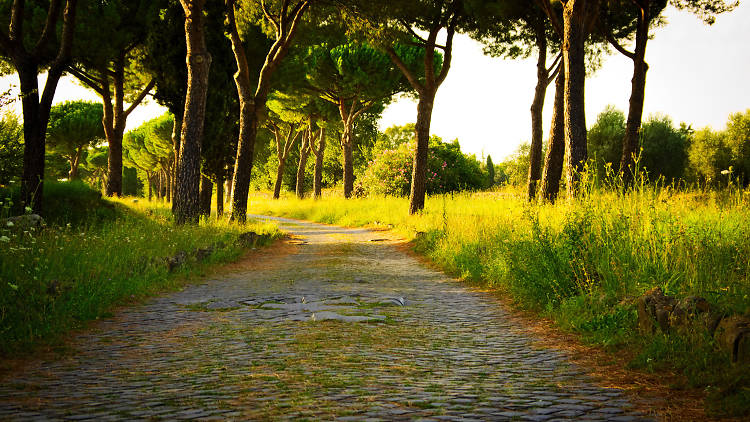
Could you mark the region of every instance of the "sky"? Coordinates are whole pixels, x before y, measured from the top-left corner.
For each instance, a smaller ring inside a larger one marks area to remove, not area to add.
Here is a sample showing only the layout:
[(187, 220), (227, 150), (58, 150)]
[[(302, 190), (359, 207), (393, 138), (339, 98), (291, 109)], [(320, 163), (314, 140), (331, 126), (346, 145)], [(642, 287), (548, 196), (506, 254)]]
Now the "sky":
[[(724, 129), (729, 114), (750, 109), (750, 79), (746, 76), (750, 68), (750, 2), (743, 2), (734, 12), (718, 16), (715, 24), (709, 27), (692, 14), (669, 7), (666, 13), (668, 24), (652, 31), (653, 37), (648, 43), (646, 57), (649, 68), (647, 76), (644, 115), (662, 113), (671, 116), (675, 124), (686, 122), (696, 129), (709, 126), (717, 130)], [(438, 91), (432, 116), (431, 133), (447, 140), (458, 138), (464, 152), (472, 153), (481, 159), (490, 154), (496, 162), (513, 153), (521, 143), (529, 141), (531, 129), (530, 107), (536, 82), (536, 59), (504, 60), (483, 55), (481, 44), (464, 35), (458, 35), (454, 40), (453, 58), (448, 76)], [(601, 68), (587, 79), (585, 88), (587, 126), (591, 126), (600, 112), (609, 104), (627, 112), (632, 72), (632, 60), (614, 52), (605, 59)], [(414, 122), (416, 118), (416, 103), (402, 97), (387, 107), (379, 123), (381, 130), (393, 125)], [(74, 99), (99, 100), (96, 94), (83, 88), (71, 78), (64, 78), (58, 87), (53, 103)], [(144, 121), (162, 114), (165, 110), (152, 101), (138, 107), (128, 119), (128, 130), (136, 127)], [(548, 90), (544, 111), (545, 140), (549, 128), (554, 90), (553, 84)], [(0, 89), (3, 93), (11, 84), (18, 85), (17, 76), (0, 77)]]

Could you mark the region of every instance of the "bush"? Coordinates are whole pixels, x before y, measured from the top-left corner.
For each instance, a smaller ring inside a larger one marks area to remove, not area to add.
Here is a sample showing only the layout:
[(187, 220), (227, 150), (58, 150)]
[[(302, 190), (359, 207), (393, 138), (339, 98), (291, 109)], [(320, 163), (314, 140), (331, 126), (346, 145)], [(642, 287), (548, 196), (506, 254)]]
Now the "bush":
[[(457, 139), (450, 143), (446, 143), (436, 137), (432, 137), (430, 145), (427, 170), (427, 193), (431, 194), (480, 189), (485, 186), (487, 177), (482, 171), (479, 163), (473, 155), (467, 156), (460, 151), (460, 146)], [(366, 193), (381, 194), (393, 196), (405, 196), (410, 192), (413, 163), (413, 154), (416, 142), (412, 140), (393, 149), (382, 150), (369, 165), (360, 180), (360, 185)]]

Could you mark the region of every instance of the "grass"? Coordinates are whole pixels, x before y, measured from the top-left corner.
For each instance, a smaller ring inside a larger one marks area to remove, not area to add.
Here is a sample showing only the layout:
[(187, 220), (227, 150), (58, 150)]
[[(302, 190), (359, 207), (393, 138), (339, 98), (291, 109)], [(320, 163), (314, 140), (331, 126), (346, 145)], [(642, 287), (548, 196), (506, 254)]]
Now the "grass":
[[(39, 229), (0, 228), (0, 356), (21, 356), (40, 345), (54, 345), (62, 339), (64, 333), (89, 321), (109, 316), (113, 307), (139, 300), (162, 291), (179, 288), (192, 276), (201, 273), (211, 266), (237, 259), (243, 250), (235, 241), (239, 233), (250, 230), (271, 235), (265, 239), (275, 238), (280, 234), (274, 226), (252, 223), (243, 227), (213, 220), (201, 222), (198, 226), (176, 226), (172, 223), (170, 210), (166, 204), (128, 198), (120, 200), (105, 200), (97, 193), (80, 184), (63, 183), (59, 184), (46, 183), (45, 202), (47, 228)], [(184, 264), (171, 273), (164, 260), (183, 250), (188, 256)], [(13, 192), (0, 192), (0, 218), (11, 213)], [(197, 248), (213, 247), (213, 253), (200, 262), (191, 254)]]
[(629, 365), (654, 371), (675, 370), (685, 375), (687, 386), (706, 389), (710, 394), (706, 407), (715, 414), (746, 415), (750, 413), (750, 381), (748, 364), (731, 364), (728, 356), (718, 349), (711, 338), (699, 330), (686, 334), (642, 336), (637, 331), (636, 298), (652, 287), (662, 287), (667, 294), (683, 297), (692, 295), (705, 297), (717, 311), (729, 313), (750, 313), (750, 221), (747, 210), (750, 193), (736, 188), (718, 192), (679, 190), (642, 184), (627, 194), (590, 188), (582, 199), (542, 205), (529, 205), (518, 189), (499, 192), (435, 196), (428, 198), (424, 212), (410, 217), (407, 198), (375, 197), (358, 199), (328, 198), (318, 201), (289, 198), (274, 201), (261, 194), (250, 198), (249, 210), (256, 214), (270, 214), (349, 226), (366, 226), (392, 229), (414, 240), (415, 249), (456, 277), (494, 288), (508, 295), (517, 306), (551, 318), (563, 329), (579, 333), (585, 341), (602, 346), (615, 353), (625, 350), (634, 357)]

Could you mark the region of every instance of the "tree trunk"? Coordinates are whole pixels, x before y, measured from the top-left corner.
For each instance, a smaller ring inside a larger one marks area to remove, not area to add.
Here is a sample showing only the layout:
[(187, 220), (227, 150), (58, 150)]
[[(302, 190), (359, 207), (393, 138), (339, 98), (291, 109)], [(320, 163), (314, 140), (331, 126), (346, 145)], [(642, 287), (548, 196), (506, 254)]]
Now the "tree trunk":
[(206, 217), (210, 217), (211, 209), (211, 203), (213, 187), (213, 184), (210, 179), (206, 176), (202, 174), (200, 185), (200, 215)]
[(225, 202), (230, 202), (230, 198), (232, 197), (232, 180), (231, 178), (227, 178), (225, 182), (225, 192), (226, 190), (225, 197)]
[(231, 188), (231, 196), (232, 208), (230, 220), (235, 220), (242, 223), (246, 221), (247, 205), (254, 154), (254, 146), (257, 135), (257, 128), (258, 120), (255, 114), (256, 107), (252, 103), (252, 99), (247, 99), (240, 97), (240, 115), (238, 145), (234, 171)]
[(353, 145), (351, 127), (345, 124), (341, 137), (341, 143), (343, 154), (343, 172), (344, 194), (344, 198), (350, 198), (352, 194), (354, 181), (353, 168)]
[(224, 175), (219, 175), (216, 182), (216, 193), (217, 197), (216, 201), (217, 207), (216, 205), (217, 211), (217, 219), (223, 216), (224, 210)]
[(537, 83), (534, 98), (530, 109), (532, 125), (532, 130), (527, 188), (527, 197), (529, 201), (533, 201), (536, 194), (537, 184), (541, 176), (541, 167), (543, 135), (543, 127), (542, 115), (549, 75), (546, 64), (547, 46), (545, 27), (543, 19), (540, 24), (535, 29), (536, 43), (538, 51), (537, 74)]
[(632, 182), (636, 171), (634, 157), (640, 153), (639, 134), (641, 125), (645, 95), (646, 73), (649, 67), (645, 62), (645, 54), (648, 37), (648, 29), (650, 20), (647, 9), (641, 9), (638, 18), (638, 24), (636, 36), (636, 44), (633, 59), (634, 68), (631, 83), (631, 94), (627, 121), (620, 164), (620, 171), (625, 186), (629, 186)]
[(585, 20), (587, 6), (592, 7), (587, 0), (568, 0), (565, 4), (563, 9), (564, 27), (564, 41), (563, 45), (565, 80), (565, 142), (566, 146), (565, 163), (567, 175), (568, 198), (577, 197), (580, 178), (580, 173), (587, 158), (587, 138), (585, 118), (584, 92), (585, 78), (585, 51), (584, 44), (586, 36)]
[(180, 135), (181, 128), (182, 124), (182, 119), (178, 114), (174, 114), (173, 119), (173, 128), (171, 137), (172, 145), (173, 149), (174, 159), (171, 170), (172, 172), (172, 184), (171, 188), (172, 194), (172, 209), (173, 215), (175, 211), (174, 204), (174, 199), (176, 188), (177, 174), (177, 170), (179, 163)]
[(109, 146), (108, 153), (108, 181), (106, 189), (106, 196), (122, 196), (122, 142), (125, 128), (126, 118), (124, 114), (124, 57), (119, 57), (115, 62), (113, 78), (114, 86), (114, 104), (110, 106), (113, 113), (111, 118), (108, 122), (112, 125), (111, 130), (105, 132)]
[(413, 162), (413, 168), (410, 197), (410, 206), (409, 213), (414, 214), (424, 209), (426, 190), (426, 178), (431, 117), (434, 101), (435, 90), (429, 92), (425, 92), (420, 95), (418, 106), (417, 120), (415, 125), (415, 129), (417, 140), (417, 144)]
[(78, 179), (78, 171), (80, 163), (80, 159), (82, 154), (83, 146), (79, 146), (74, 155), (72, 160), (70, 162), (71, 166), (68, 177), (70, 181)]
[(305, 189), (304, 183), (305, 181), (305, 169), (313, 138), (312, 128), (310, 128), (306, 137), (303, 137), (300, 152), (296, 177), (296, 196), (300, 199), (304, 199)]
[(198, 222), (199, 212), (198, 198), (199, 194), (201, 142), (203, 132), (209, 69), (211, 62), (211, 56), (206, 48), (203, 19), (203, 6), (206, 0), (180, 0), (185, 14), (185, 26), (187, 53), (186, 58), (188, 74), (187, 89), (181, 134), (180, 157), (177, 172), (176, 189), (174, 197), (174, 207), (175, 223), (180, 224)]
[(160, 171), (155, 174), (156, 179), (156, 195), (158, 200), (162, 202), (163, 194), (163, 173), (164, 172)]
[(38, 66), (32, 59), (15, 64), (19, 74), (23, 115), (24, 147), (23, 172), (21, 190), (22, 206), (31, 206), (36, 214), (42, 212), (44, 170), (45, 159), (46, 125), (41, 116), (39, 99), (38, 82), (37, 78), (38, 72)]
[(153, 196), (153, 186), (152, 188), (153, 182), (153, 177), (151, 173), (150, 172), (146, 172), (148, 188), (148, 200), (151, 201)]
[(559, 192), (560, 182), (563, 166), (565, 150), (564, 109), (565, 73), (560, 71), (555, 80), (555, 94), (552, 119), (547, 150), (545, 160), (544, 170), (542, 176), (540, 192), (544, 200), (554, 202)]
[(314, 180), (313, 184), (314, 198), (317, 199), (321, 198), (322, 190), (322, 177), (323, 167), (324, 153), (326, 145), (326, 136), (325, 129), (321, 127), (320, 132), (320, 136), (317, 149), (315, 152), (316, 159), (314, 169)]
[(286, 158), (285, 158), (280, 159), (277, 168), (277, 173), (274, 188), (273, 199), (280, 199), (280, 193), (282, 182)]
[(173, 185), (172, 172), (171, 168), (167, 167), (166, 169), (165, 167), (166, 183), (166, 198), (167, 202), (171, 202)]

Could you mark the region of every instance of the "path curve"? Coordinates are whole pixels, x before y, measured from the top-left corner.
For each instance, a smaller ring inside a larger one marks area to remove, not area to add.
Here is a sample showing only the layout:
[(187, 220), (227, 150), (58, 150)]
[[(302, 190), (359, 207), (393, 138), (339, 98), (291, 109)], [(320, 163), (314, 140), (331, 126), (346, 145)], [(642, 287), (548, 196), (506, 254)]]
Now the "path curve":
[(636, 411), (621, 390), (599, 387), (559, 351), (535, 348), (527, 335), (515, 328), (503, 309), (487, 295), (472, 290), (402, 253), (387, 236), (364, 229), (349, 229), (279, 218), (264, 217), (278, 222), (282, 229), (294, 235), (295, 252), (217, 277), (124, 310), (73, 340), (74, 352), (67, 357), (28, 365), (0, 384), (0, 420), (342, 420), (529, 420), (533, 421), (578, 420), (634, 421), (651, 419)]

